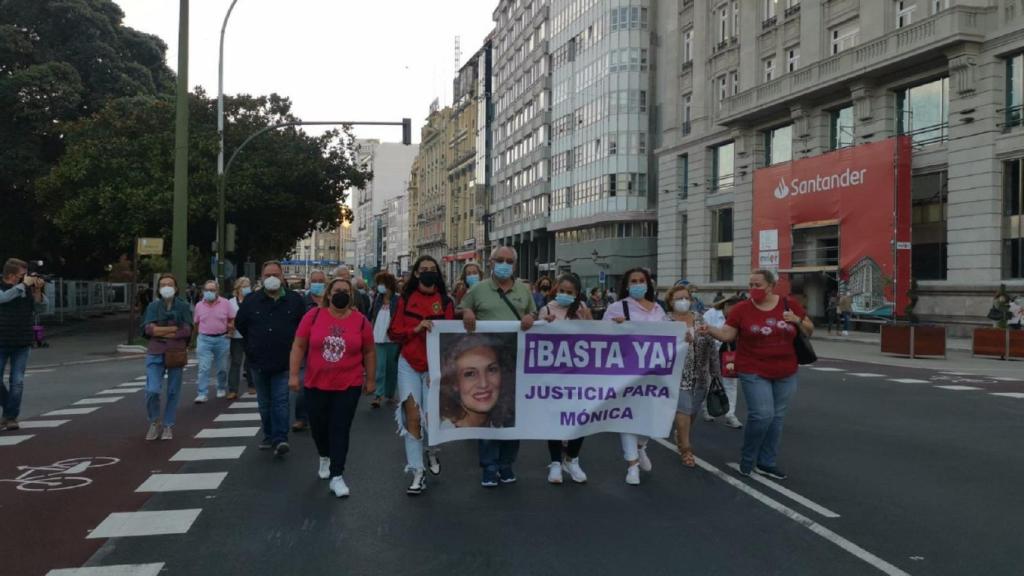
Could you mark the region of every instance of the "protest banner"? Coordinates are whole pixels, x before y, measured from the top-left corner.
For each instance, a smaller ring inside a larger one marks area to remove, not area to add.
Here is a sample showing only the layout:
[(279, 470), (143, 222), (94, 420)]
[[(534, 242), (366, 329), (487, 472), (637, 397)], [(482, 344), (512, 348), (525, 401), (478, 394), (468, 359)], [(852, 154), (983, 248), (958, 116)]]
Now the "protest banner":
[(427, 339), (430, 386), (427, 402), (428, 436), (431, 444), (468, 439), (525, 439), (566, 440), (601, 432), (625, 432), (657, 437), (668, 437), (674, 416), (686, 351), (684, 325), (670, 322), (630, 323), (617, 324), (592, 321), (539, 322), (527, 332), (519, 332), (519, 322), (478, 322), (476, 332), (467, 334), (460, 321), (437, 321)]

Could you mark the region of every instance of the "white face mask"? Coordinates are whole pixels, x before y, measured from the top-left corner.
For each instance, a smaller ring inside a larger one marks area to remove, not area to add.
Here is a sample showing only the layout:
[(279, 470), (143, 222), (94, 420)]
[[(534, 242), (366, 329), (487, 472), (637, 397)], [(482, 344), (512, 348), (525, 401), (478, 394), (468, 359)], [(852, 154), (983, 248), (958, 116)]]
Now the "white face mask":
[(281, 281), (278, 277), (270, 276), (265, 278), (263, 282), (263, 286), (267, 291), (271, 292), (275, 292), (280, 289), (281, 285)]
[(170, 286), (164, 286), (159, 289), (160, 296), (164, 299), (170, 299), (174, 297), (176, 292), (175, 288)]
[(673, 302), (673, 308), (675, 312), (680, 313), (684, 313), (689, 311), (691, 306), (691, 302), (687, 299), (680, 299)]

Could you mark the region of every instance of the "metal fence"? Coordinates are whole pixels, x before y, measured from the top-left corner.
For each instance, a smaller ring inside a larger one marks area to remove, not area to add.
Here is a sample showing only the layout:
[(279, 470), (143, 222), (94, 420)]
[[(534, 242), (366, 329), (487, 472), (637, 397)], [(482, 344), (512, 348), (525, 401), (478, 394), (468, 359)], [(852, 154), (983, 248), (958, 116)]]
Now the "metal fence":
[(46, 284), (45, 292), (48, 297), (47, 308), (39, 315), (44, 320), (63, 323), (66, 318), (84, 318), (119, 312), (129, 312), (130, 293), (128, 288), (135, 289), (136, 284), (73, 280), (57, 278)]

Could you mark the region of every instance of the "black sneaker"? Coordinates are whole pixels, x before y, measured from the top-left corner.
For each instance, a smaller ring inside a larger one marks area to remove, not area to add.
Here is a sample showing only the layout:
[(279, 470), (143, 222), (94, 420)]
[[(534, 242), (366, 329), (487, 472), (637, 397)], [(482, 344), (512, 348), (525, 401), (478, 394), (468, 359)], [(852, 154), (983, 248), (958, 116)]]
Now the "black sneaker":
[(755, 469), (759, 474), (778, 480), (785, 480), (787, 477), (786, 473), (779, 468), (772, 466), (773, 467), (757, 465)]
[(742, 465), (740, 465), (738, 470), (741, 475), (746, 477), (750, 477), (752, 475), (753, 469), (749, 467), (745, 467)]
[(499, 468), (498, 475), (500, 482), (504, 484), (509, 484), (514, 483), (518, 480), (511, 466), (504, 466)]
[(286, 442), (279, 442), (274, 448), (274, 456), (283, 456), (290, 451), (290, 445)]
[(258, 448), (260, 450), (269, 450), (273, 448), (273, 444), (271, 443), (269, 439), (264, 439), (259, 443)]
[(483, 469), (482, 474), (481, 487), (489, 488), (498, 486), (498, 473), (496, 469), (488, 467)]

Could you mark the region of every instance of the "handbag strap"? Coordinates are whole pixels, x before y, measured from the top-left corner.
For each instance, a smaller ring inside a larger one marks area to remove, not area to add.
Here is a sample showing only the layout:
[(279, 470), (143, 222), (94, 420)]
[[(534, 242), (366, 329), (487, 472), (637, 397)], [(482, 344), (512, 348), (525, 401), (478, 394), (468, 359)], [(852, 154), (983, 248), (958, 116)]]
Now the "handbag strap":
[(629, 308), (627, 300), (623, 299), (621, 301), (623, 312), (624, 319), (627, 321), (631, 321)]
[(497, 290), (500, 297), (513, 313), (517, 320), (521, 320), (521, 316), (518, 312), (515, 307), (510, 301), (500, 287), (498, 287)]

